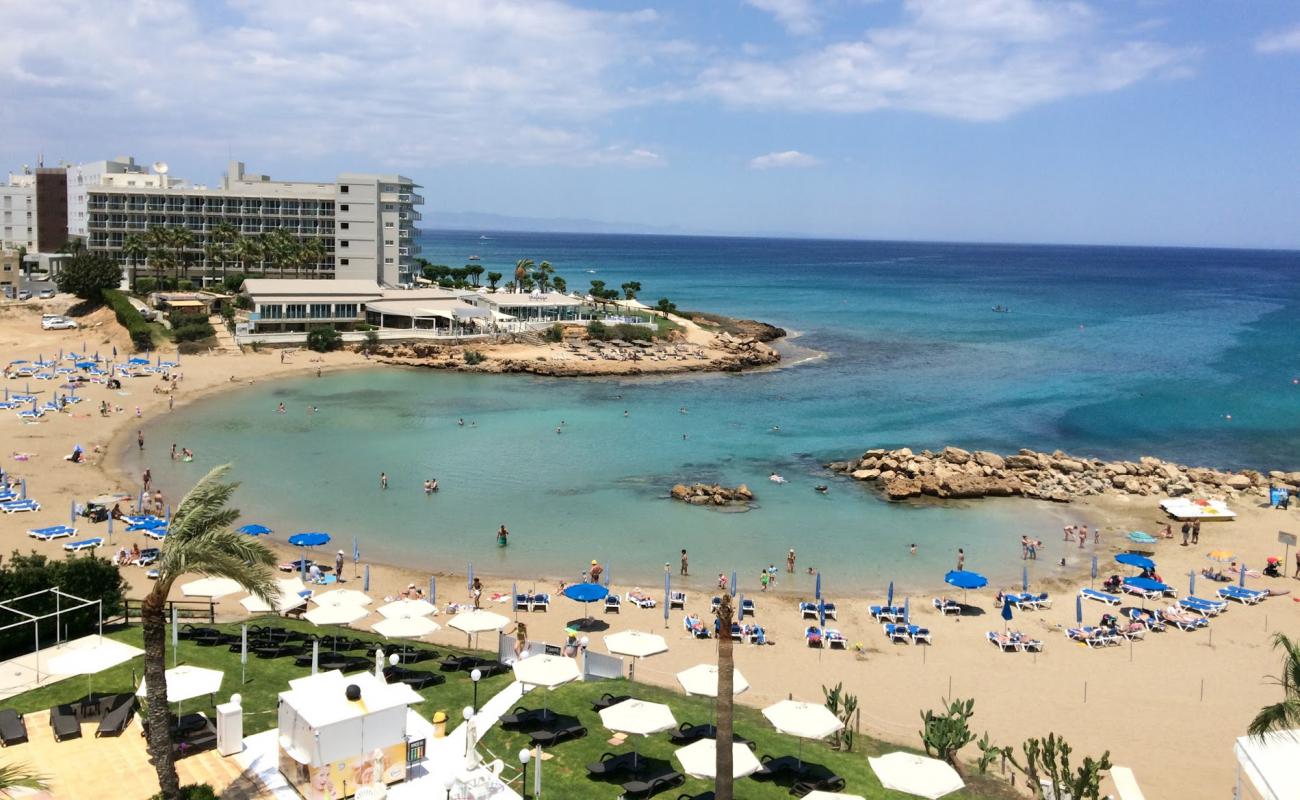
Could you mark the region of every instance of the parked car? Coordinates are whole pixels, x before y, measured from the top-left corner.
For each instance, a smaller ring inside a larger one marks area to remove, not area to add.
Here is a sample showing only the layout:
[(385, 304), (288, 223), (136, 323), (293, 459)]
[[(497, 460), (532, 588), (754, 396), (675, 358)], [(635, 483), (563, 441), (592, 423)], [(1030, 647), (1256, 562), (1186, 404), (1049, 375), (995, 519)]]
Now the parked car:
[(44, 300), (45, 299), (51, 299), (55, 297), (55, 290), (46, 288), (40, 291), (37, 298)]
[(23, 289), (18, 292), (18, 300), (23, 301), (30, 300), (32, 296), (31, 291)]
[(63, 317), (42, 320), (42, 328), (45, 330), (61, 330), (76, 329), (80, 326), (74, 321)]

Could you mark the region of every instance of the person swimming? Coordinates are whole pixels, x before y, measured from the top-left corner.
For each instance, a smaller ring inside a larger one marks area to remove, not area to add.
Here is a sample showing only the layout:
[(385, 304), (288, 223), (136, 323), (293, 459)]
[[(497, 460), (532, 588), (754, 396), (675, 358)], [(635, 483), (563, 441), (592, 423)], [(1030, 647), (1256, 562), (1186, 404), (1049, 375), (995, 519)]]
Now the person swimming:
[(775, 472), (772, 472), (769, 477), (769, 479), (771, 482), (780, 484), (787, 483), (787, 480), (782, 476)]
[(828, 493), (828, 486), (824, 485), (818, 485), (814, 487), (815, 491), (819, 493), (824, 494)]

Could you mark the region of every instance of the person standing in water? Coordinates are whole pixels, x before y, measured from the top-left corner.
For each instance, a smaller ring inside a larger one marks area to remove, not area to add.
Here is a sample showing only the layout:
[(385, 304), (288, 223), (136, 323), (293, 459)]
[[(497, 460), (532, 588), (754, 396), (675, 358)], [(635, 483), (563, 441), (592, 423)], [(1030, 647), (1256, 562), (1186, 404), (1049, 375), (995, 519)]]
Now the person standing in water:
[(956, 566), (957, 571), (964, 571), (964, 566), (965, 556), (963, 548), (959, 548), (958, 551)]
[(509, 532), (505, 524), (501, 524), (497, 533), (497, 542), (498, 546), (504, 547), (508, 545), (508, 540)]
[(680, 555), (680, 575), (685, 576), (689, 576), (689, 566), (687, 550), (683, 548)]
[(796, 556), (796, 552), (794, 548), (790, 548), (787, 555), (787, 572), (791, 574), (795, 573)]
[(381, 489), (387, 490), (388, 486), (388, 478), (385, 472), (381, 471), (379, 478)]

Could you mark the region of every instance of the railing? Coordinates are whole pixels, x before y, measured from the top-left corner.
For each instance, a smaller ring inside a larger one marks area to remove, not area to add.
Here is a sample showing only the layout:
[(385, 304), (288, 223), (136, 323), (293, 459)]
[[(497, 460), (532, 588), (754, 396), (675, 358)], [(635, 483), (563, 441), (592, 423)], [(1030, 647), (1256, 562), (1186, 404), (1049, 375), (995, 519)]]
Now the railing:
[[(211, 624), (215, 622), (215, 602), (211, 600), (168, 600), (164, 609), (165, 617), (170, 622), (174, 608), (178, 621), (190, 622), (201, 621)], [(128, 624), (135, 620), (142, 619), (142, 612), (143, 600), (129, 598), (124, 600), (122, 621)]]

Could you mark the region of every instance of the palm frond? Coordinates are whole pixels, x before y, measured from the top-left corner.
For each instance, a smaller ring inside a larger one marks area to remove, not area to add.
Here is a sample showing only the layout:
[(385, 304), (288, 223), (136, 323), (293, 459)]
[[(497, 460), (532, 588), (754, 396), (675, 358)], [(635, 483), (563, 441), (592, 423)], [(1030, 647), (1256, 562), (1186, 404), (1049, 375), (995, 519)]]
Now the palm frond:
[(25, 765), (15, 764), (0, 765), (0, 795), (7, 797), (13, 796), (9, 790), (21, 788), (47, 792), (48, 786), (45, 782), (45, 776), (28, 771)]
[(1300, 729), (1300, 640), (1293, 640), (1284, 633), (1276, 633), (1273, 640), (1273, 648), (1284, 652), (1282, 675), (1270, 679), (1283, 689), (1282, 701), (1262, 707), (1248, 726), (1248, 733), (1253, 737), (1262, 738), (1266, 733)]

